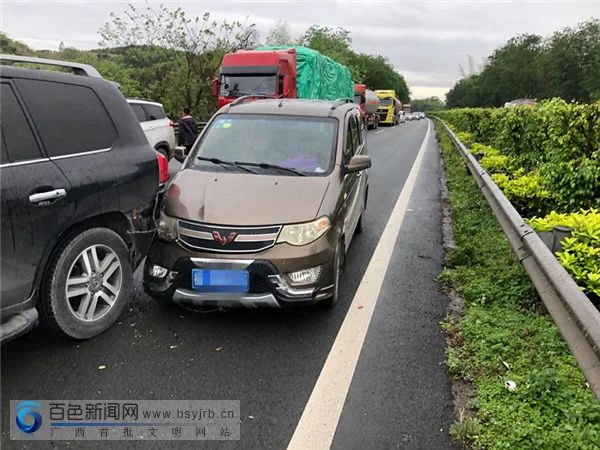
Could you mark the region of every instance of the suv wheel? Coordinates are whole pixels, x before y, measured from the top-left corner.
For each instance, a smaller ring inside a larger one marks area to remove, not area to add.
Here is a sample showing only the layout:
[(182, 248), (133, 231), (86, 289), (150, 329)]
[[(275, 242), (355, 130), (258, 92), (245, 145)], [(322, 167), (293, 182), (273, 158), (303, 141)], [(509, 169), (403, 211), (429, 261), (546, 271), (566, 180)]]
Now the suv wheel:
[(50, 263), (40, 304), (41, 313), (49, 327), (60, 334), (77, 339), (86, 339), (96, 336), (111, 326), (118, 318), (127, 304), (130, 295), (132, 282), (132, 271), (129, 261), (128, 249), (122, 238), (112, 230), (105, 228), (93, 228), (76, 235), (62, 245)]
[(323, 301), (323, 304), (327, 307), (332, 307), (338, 302), (339, 296), (339, 291), (341, 275), (343, 270), (344, 247), (341, 241), (337, 244), (334, 260), (334, 284), (332, 297), (329, 298)]

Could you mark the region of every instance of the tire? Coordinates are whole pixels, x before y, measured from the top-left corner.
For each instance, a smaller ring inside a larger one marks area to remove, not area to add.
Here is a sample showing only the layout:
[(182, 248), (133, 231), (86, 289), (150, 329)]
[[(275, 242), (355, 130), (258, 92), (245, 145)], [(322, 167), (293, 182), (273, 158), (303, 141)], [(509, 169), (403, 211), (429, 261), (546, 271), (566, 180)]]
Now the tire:
[(364, 216), (365, 218), (365, 209), (363, 209), (363, 210), (360, 217), (356, 227), (355, 230), (355, 234), (360, 234), (363, 232), (365, 225), (365, 221)]
[(360, 216), (355, 230), (355, 234), (361, 234), (363, 231), (365, 227), (365, 218), (367, 202), (368, 194), (368, 188), (367, 186), (367, 190), (365, 193), (365, 198), (364, 200), (363, 209)]
[[(115, 232), (107, 228), (91, 228), (71, 237), (59, 247), (49, 264), (41, 297), (38, 304), (44, 322), (57, 334), (75, 339), (89, 339), (108, 329), (119, 317), (129, 301), (132, 284), (132, 270), (129, 259), (129, 251), (123, 239)], [(71, 282), (71, 296), (67, 297), (67, 280)], [(91, 278), (89, 272), (94, 274)]]
[(344, 246), (340, 240), (337, 245), (334, 260), (334, 285), (332, 297), (329, 298), (323, 301), (323, 306), (330, 308), (336, 305), (339, 299), (339, 290), (341, 275), (343, 271), (343, 258)]

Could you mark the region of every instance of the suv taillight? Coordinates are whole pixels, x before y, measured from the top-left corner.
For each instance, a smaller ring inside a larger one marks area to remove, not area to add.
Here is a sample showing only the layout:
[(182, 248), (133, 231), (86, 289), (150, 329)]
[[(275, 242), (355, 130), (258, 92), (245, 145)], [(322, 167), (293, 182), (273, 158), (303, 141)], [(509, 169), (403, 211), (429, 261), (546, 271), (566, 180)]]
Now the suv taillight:
[(169, 123), (169, 127), (174, 128), (174, 124), (173, 121), (170, 121)]
[(168, 161), (165, 155), (159, 152), (157, 152), (157, 159), (159, 171), (159, 183), (161, 184), (167, 182), (169, 179), (168, 165)]

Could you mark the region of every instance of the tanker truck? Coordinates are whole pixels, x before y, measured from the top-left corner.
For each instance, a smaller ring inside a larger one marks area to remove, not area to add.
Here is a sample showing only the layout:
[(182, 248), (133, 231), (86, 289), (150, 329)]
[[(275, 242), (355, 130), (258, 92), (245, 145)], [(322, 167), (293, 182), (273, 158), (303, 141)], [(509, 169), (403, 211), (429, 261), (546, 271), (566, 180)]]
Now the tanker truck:
[(252, 50), (243, 50), (225, 54), (217, 77), (213, 81), (212, 87), (213, 93), (217, 98), (217, 104), (219, 108), (242, 96), (261, 96), (281, 98), (318, 99), (331, 100), (345, 98), (351, 101), (354, 94), (354, 84), (348, 68), (312, 49), (299, 46), (265, 46)]
[(402, 110), (402, 104), (396, 97), (395, 90), (376, 90), (375, 93), (380, 100), (380, 105), (377, 111), (380, 118), (380, 123), (395, 126), (400, 122), (400, 113)]
[(366, 88), (366, 85), (362, 84), (355, 84), (354, 97), (354, 102), (360, 106), (361, 116), (363, 117), (363, 121), (368, 129), (374, 129), (378, 128), (380, 119), (377, 113), (380, 104), (380, 100), (374, 92)]

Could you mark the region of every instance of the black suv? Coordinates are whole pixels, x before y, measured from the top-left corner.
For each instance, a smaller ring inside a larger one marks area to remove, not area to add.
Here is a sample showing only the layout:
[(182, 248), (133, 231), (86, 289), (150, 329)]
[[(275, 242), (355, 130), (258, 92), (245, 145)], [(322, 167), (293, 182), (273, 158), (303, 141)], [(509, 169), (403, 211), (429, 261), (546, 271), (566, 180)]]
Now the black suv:
[[(0, 147), (1, 213), (1, 338), (6, 341), (32, 328), (38, 322), (38, 312), (51, 329), (72, 338), (85, 339), (97, 335), (112, 325), (126, 306), (131, 290), (132, 272), (144, 256), (154, 233), (152, 215), (159, 184), (168, 178), (166, 159), (150, 147), (133, 112), (115, 84), (105, 80), (90, 66), (34, 58), (0, 55), (1, 100), (1, 143)], [(69, 66), (75, 74), (11, 66), (15, 62)]]

